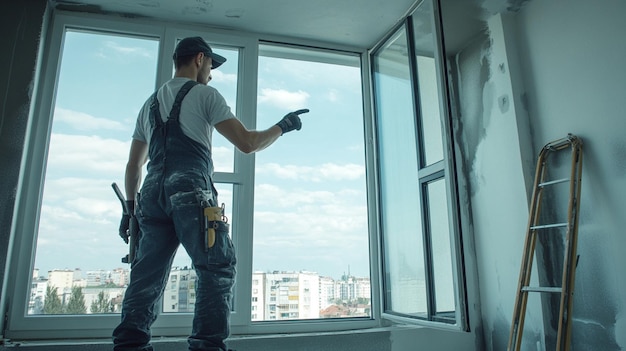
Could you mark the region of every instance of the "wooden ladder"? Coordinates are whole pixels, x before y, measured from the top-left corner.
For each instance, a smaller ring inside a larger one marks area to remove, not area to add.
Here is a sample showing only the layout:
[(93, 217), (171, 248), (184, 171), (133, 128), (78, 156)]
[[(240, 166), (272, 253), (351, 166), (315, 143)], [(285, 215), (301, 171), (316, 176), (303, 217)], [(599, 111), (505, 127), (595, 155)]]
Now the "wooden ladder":
[[(556, 351), (566, 351), (570, 349), (571, 322), (575, 271), (577, 260), (577, 238), (580, 201), (582, 165), (582, 140), (571, 134), (566, 137), (546, 144), (541, 151), (538, 158), (529, 218), (523, 254), (515, 306), (507, 351), (519, 351), (521, 347), (528, 296), (532, 292), (555, 294), (560, 294), (560, 304), (556, 347)], [(529, 286), (537, 237), (543, 233), (555, 231), (559, 228), (565, 229), (565, 242), (563, 262), (562, 283), (560, 287), (544, 286)], [(561, 183), (569, 183), (569, 197), (567, 213), (567, 222), (561, 223), (540, 223), (542, 197), (544, 190)], [(569, 178), (557, 179), (547, 179), (547, 172), (550, 155), (569, 148), (571, 152), (571, 172)]]

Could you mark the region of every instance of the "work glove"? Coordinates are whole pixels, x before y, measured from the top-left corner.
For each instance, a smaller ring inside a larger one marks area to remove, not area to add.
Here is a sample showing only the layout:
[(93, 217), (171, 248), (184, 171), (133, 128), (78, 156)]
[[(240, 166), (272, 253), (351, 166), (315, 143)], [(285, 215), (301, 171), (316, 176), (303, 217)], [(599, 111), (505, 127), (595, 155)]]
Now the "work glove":
[(299, 115), (304, 113), (308, 113), (310, 109), (301, 109), (296, 111), (289, 113), (282, 118), (276, 125), (280, 127), (283, 135), (284, 134), (290, 131), (296, 130), (300, 130), (302, 125)]
[(130, 233), (129, 230), (131, 217), (133, 217), (134, 213), (135, 201), (127, 200), (126, 203), (126, 208), (128, 209), (128, 213), (124, 211), (119, 227), (119, 234), (126, 244), (129, 242)]

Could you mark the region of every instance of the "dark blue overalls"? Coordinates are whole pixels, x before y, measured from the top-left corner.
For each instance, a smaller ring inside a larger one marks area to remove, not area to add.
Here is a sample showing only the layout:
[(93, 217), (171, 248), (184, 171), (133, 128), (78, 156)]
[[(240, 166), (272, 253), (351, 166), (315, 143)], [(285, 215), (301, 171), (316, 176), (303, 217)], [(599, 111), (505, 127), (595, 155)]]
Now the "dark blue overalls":
[(146, 175), (137, 204), (136, 214), (141, 232), (136, 258), (132, 263), (130, 284), (125, 293), (122, 311), (122, 323), (112, 332), (116, 351), (153, 350), (150, 344), (150, 327), (155, 320), (159, 310), (158, 302), (163, 293), (177, 248), (181, 244), (190, 256), (197, 274), (195, 310), (191, 335), (188, 339), (190, 350), (203, 350), (218, 351), (227, 350), (224, 341), (229, 335), (229, 322), (236, 261), (233, 244), (226, 232), (218, 232), (214, 246), (207, 249), (203, 210), (207, 203), (217, 205), (217, 195), (211, 179), (213, 168), (210, 151), (203, 145), (186, 136), (180, 128), (179, 117), (181, 103), (188, 91), (198, 83), (190, 80), (179, 90), (166, 123), (161, 120), (156, 92), (152, 98), (150, 117), (153, 130), (149, 146), (149, 162)]

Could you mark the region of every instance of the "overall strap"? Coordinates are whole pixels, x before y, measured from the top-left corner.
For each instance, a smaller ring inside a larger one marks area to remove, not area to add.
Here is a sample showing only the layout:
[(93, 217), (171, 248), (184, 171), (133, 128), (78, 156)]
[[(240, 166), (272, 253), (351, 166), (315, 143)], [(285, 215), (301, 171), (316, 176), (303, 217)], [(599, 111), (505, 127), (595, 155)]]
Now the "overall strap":
[(190, 80), (184, 84), (177, 94), (176, 98), (169, 115), (167, 120), (178, 120), (182, 101), (187, 94), (190, 90), (192, 88), (199, 83), (195, 81)]
[(149, 116), (152, 130), (153, 130), (158, 126), (162, 125), (163, 123), (161, 117), (158, 99), (157, 98), (157, 92), (155, 91), (153, 95), (151, 97), (150, 112)]

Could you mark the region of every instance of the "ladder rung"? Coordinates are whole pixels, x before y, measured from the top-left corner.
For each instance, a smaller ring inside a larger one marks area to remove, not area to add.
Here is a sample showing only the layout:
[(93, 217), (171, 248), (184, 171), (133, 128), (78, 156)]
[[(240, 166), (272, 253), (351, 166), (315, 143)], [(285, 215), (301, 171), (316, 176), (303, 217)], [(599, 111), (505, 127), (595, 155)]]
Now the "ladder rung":
[(568, 178), (564, 178), (562, 179), (561, 179), (545, 182), (539, 184), (538, 186), (540, 187), (544, 187), (550, 185), (551, 185), (568, 182), (571, 180)]
[(522, 291), (531, 292), (536, 292), (555, 293), (560, 293), (562, 292), (562, 288), (558, 287), (536, 287), (524, 286), (526, 287), (522, 287)]
[(543, 225), (533, 226), (530, 227), (531, 230), (542, 229), (550, 228), (563, 227), (567, 227), (568, 225), (567, 221), (566, 223), (560, 223)]

